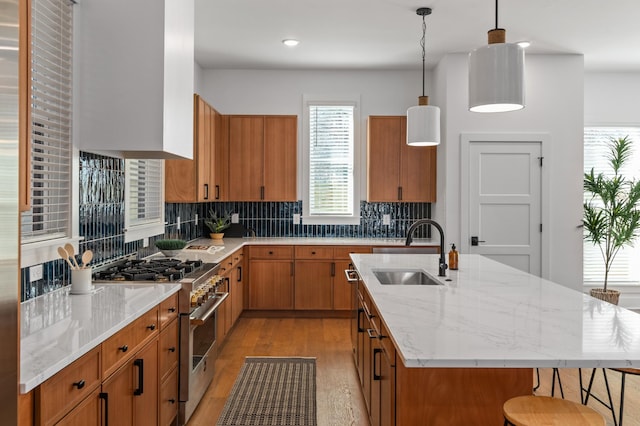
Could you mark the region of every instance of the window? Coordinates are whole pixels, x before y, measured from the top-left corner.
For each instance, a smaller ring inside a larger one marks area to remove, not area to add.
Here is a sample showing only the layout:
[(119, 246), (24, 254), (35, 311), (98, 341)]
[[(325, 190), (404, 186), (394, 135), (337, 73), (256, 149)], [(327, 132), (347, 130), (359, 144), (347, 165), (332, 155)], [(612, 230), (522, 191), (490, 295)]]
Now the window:
[[(608, 164), (608, 141), (612, 138), (619, 138), (627, 136), (634, 142), (633, 155), (621, 172), (628, 178), (640, 179), (640, 127), (586, 127), (584, 134), (584, 171), (589, 172), (593, 167), (596, 172), (612, 173)], [(609, 274), (609, 283), (614, 284), (640, 284), (640, 262), (636, 261), (640, 258), (640, 241), (636, 240), (634, 246), (621, 249), (614, 261)], [(583, 255), (583, 272), (585, 284), (601, 285), (604, 279), (604, 266), (601, 253), (598, 247), (585, 240)], [(585, 193), (585, 201), (589, 198)]]
[(27, 184), (30, 189), (29, 209), (21, 214), (21, 231), (23, 247), (22, 266), (55, 259), (58, 254), (50, 248), (66, 242), (74, 236), (74, 214), (71, 185), (74, 180), (72, 133), (72, 59), (73, 17), (72, 3), (67, 1), (43, 0), (31, 0), (31, 24), (30, 103), (28, 129), (30, 149), (28, 153), (30, 164)]
[(163, 160), (125, 160), (125, 243), (147, 237), (164, 233), (164, 203)]
[(305, 101), (305, 124), (304, 171), (303, 219), (306, 224), (359, 224), (358, 176), (357, 145), (358, 102), (354, 100), (326, 101), (315, 97)]

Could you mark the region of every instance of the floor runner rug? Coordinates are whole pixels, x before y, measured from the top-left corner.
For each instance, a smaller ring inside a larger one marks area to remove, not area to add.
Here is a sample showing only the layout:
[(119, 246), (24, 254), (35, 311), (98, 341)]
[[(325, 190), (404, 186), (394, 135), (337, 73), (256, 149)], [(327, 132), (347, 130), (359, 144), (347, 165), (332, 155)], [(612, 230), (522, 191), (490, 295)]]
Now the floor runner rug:
[(235, 382), (216, 425), (218, 426), (316, 426), (316, 364), (314, 358), (247, 357)]

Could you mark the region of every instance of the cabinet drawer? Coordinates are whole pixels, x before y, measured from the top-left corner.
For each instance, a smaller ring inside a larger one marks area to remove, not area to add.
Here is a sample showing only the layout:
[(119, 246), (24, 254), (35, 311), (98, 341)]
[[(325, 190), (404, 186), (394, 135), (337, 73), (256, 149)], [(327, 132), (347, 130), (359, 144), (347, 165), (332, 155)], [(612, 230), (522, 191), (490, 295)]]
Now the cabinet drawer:
[(334, 246), (334, 259), (348, 260), (350, 259), (349, 254), (352, 253), (371, 253), (371, 246)]
[(172, 322), (164, 329), (162, 331), (160, 335), (160, 378), (163, 379), (168, 372), (177, 366), (178, 362), (178, 320)]
[(62, 370), (39, 386), (36, 391), (36, 412), (38, 416), (38, 424), (48, 425), (53, 424), (64, 414), (71, 410), (74, 406), (98, 387), (101, 381), (100, 360), (100, 347), (97, 347)]
[(147, 341), (158, 333), (158, 307), (155, 307), (136, 320), (113, 336), (102, 343), (102, 360), (103, 376), (105, 379), (140, 348)]
[(160, 305), (160, 309), (159, 313), (160, 317), (160, 326), (162, 330), (165, 326), (167, 324), (178, 316), (178, 292), (164, 301)]
[(293, 246), (252, 246), (250, 250), (250, 255), (252, 259), (293, 259)]
[(295, 246), (295, 259), (333, 259), (333, 247), (327, 246)]
[(166, 380), (162, 383), (160, 393), (160, 426), (167, 426), (172, 424), (174, 418), (176, 417), (178, 409), (178, 370), (174, 369)]
[(391, 339), (387, 328), (384, 323), (380, 323), (380, 328), (381, 344), (392, 366), (395, 366), (395, 347)]

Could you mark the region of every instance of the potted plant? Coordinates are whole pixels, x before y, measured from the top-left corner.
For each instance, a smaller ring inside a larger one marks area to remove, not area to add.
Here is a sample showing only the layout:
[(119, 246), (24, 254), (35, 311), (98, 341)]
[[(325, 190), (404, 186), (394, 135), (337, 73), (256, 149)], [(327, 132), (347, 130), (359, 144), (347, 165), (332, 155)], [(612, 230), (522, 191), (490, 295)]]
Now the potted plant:
[(184, 240), (176, 239), (162, 239), (155, 242), (156, 247), (167, 257), (171, 257), (175, 256), (186, 246), (186, 242)]
[(640, 198), (640, 183), (626, 178), (621, 174), (621, 169), (632, 153), (632, 141), (627, 137), (617, 139), (613, 138), (609, 141), (610, 152), (607, 159), (614, 175), (606, 175), (601, 172), (595, 175), (593, 167), (589, 173), (584, 173), (584, 190), (590, 197), (584, 204), (584, 217), (585, 239), (598, 246), (602, 254), (605, 269), (604, 282), (603, 288), (591, 289), (590, 294), (595, 297), (617, 305), (620, 292), (607, 288), (610, 269), (616, 256), (621, 248), (632, 245), (640, 230), (640, 212), (638, 205)]
[(224, 235), (223, 231), (231, 226), (231, 212), (225, 212), (224, 216), (219, 217), (215, 211), (211, 209), (210, 212), (210, 217), (204, 220), (205, 225), (209, 228), (210, 232), (210, 237), (213, 239), (222, 239)]

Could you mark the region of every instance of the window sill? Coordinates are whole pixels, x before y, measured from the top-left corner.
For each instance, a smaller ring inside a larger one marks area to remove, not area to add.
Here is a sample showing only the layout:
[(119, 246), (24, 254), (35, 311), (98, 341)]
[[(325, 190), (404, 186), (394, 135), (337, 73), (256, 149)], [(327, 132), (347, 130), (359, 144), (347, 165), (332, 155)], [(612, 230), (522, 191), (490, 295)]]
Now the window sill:
[(31, 266), (59, 259), (58, 247), (61, 247), (68, 243), (72, 243), (77, 254), (78, 250), (78, 242), (84, 238), (78, 236), (76, 237), (62, 238), (37, 242), (21, 244), (21, 268), (25, 268)]
[(302, 219), (302, 224), (307, 225), (360, 225), (360, 216), (353, 216), (349, 217), (339, 216), (303, 216)]
[(165, 230), (165, 225), (164, 220), (163, 222), (132, 226), (129, 228), (125, 229), (124, 235), (124, 239), (125, 243), (126, 243), (154, 236), (164, 234)]

